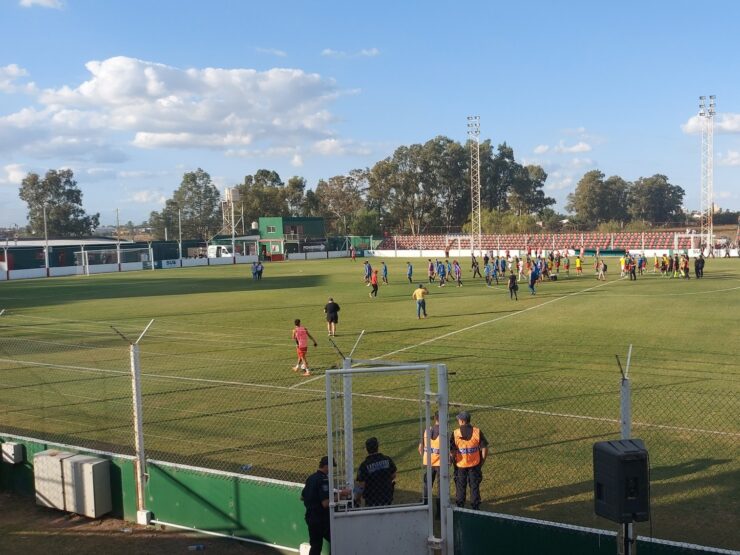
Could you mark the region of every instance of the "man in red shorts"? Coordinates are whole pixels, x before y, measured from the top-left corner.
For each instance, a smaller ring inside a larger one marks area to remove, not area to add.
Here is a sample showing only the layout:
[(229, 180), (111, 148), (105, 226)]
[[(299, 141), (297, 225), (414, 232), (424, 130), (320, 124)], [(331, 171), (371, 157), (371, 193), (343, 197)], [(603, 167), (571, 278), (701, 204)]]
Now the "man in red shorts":
[(308, 342), (309, 338), (313, 341), (314, 347), (317, 347), (317, 342), (305, 327), (301, 325), (300, 319), (294, 320), (295, 326), (292, 333), (292, 338), (296, 343), (298, 360), (296, 366), (292, 369), (296, 372), (302, 369), (303, 371), (302, 375), (306, 376), (310, 376), (311, 374), (307, 359)]

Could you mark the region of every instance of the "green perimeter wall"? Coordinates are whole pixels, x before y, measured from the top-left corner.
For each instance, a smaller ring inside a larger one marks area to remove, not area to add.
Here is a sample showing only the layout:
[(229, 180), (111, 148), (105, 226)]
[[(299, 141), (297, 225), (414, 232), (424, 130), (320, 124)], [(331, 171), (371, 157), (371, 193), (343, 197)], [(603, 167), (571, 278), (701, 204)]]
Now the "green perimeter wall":
[[(516, 553), (522, 555), (539, 555), (543, 553), (550, 555), (614, 555), (617, 551), (616, 535), (611, 532), (571, 526), (567, 526), (529, 519), (525, 520), (490, 513), (453, 510), (454, 555), (491, 555)], [(684, 545), (656, 540), (641, 540), (638, 535), (636, 550), (637, 554), (662, 555), (700, 555), (710, 553), (724, 554), (737, 553), (732, 551)]]
[[(151, 462), (147, 466), (149, 477), (146, 488), (146, 509), (152, 512), (152, 518), (161, 522), (246, 538), (270, 544), (280, 545), (297, 549), (301, 543), (308, 541), (307, 529), (303, 518), (304, 508), (300, 498), (302, 485), (254, 480), (231, 474), (223, 474), (187, 467)], [(33, 454), (49, 449), (64, 450), (106, 458), (111, 461), (111, 482), (113, 505), (113, 516), (136, 522), (135, 466), (133, 458), (120, 456), (112, 453), (91, 452), (84, 449), (31, 439), (22, 439), (0, 433), (0, 443), (10, 441), (23, 444), (25, 449), (25, 462), (15, 465), (0, 463), (0, 489), (26, 495), (34, 495)]]

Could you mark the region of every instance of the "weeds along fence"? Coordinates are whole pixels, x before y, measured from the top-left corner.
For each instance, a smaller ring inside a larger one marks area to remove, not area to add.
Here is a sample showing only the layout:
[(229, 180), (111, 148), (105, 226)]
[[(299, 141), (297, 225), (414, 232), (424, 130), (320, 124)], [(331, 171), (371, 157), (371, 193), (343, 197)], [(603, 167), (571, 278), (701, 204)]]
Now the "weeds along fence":
[[(184, 349), (183, 344), (196, 339), (182, 332), (157, 330), (156, 324), (139, 343), (144, 447), (147, 459), (289, 482), (302, 482), (326, 451), (326, 411), (324, 378), (319, 371), (314, 381), (300, 381), (292, 371), (292, 349), (265, 349), (269, 337), (235, 339), (222, 334), (198, 335), (198, 349)], [(620, 375), (585, 380), (573, 372), (566, 375), (543, 371), (535, 365), (515, 372), (500, 358), (489, 372), (451, 373), (449, 380), (450, 416), (467, 409), (490, 443), (490, 456), (483, 469), (482, 510), (598, 528), (614, 527), (593, 514), (592, 443), (620, 437)], [(132, 394), (131, 347), (144, 326), (63, 321), (6, 313), (0, 317), (0, 431), (71, 445), (129, 455), (136, 452)], [(736, 527), (740, 506), (740, 405), (737, 382), (698, 379), (642, 378), (639, 369), (651, 364), (648, 356), (635, 352), (631, 383), (632, 437), (643, 439), (651, 457), (652, 522), (638, 525), (638, 535), (740, 550)], [(419, 493), (422, 465), (411, 429), (418, 429), (419, 391), (392, 381), (368, 384), (359, 380), (354, 391), (362, 416), (356, 447), (365, 435), (376, 435), (399, 469), (397, 491)], [(355, 460), (365, 456), (358, 448)]]

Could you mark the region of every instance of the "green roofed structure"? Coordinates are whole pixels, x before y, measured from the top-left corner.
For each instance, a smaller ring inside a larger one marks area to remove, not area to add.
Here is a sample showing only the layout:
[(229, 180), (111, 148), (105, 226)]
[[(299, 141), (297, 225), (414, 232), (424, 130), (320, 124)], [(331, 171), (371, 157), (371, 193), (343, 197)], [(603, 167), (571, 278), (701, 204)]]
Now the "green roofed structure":
[(274, 260), (280, 260), (288, 253), (295, 253), (326, 249), (326, 235), (324, 218), (318, 217), (259, 217), (260, 256)]

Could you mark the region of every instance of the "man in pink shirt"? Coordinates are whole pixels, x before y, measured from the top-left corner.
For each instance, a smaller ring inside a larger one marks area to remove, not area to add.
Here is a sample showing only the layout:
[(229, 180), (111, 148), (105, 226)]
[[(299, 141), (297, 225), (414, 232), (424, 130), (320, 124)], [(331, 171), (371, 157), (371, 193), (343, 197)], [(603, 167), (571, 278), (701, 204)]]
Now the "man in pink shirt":
[(292, 369), (296, 372), (302, 369), (304, 377), (312, 375), (306, 358), (308, 347), (308, 341), (310, 338), (313, 342), (314, 347), (317, 347), (317, 342), (306, 328), (301, 325), (300, 319), (294, 320), (295, 326), (292, 333), (292, 338), (296, 343), (297, 347), (296, 347), (298, 359), (296, 366)]

